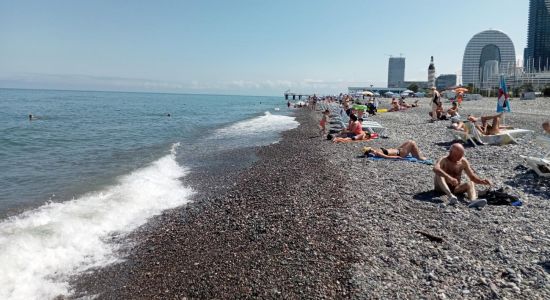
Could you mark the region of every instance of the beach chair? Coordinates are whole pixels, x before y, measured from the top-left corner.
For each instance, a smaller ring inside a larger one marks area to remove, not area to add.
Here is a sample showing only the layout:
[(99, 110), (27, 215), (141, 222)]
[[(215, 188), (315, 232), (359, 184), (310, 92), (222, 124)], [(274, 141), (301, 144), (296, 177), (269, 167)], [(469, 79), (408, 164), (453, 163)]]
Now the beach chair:
[(521, 155), (521, 157), (525, 159), (530, 168), (536, 172), (539, 176), (544, 177), (550, 177), (550, 136), (537, 136), (536, 141), (544, 145), (548, 150), (548, 151), (545, 155), (541, 157), (525, 156)]
[(534, 132), (530, 130), (520, 129), (501, 129), (499, 134), (493, 135), (485, 135), (480, 133), (472, 122), (465, 122), (465, 126), (468, 132), (451, 129), (449, 131), (454, 139), (461, 140), (466, 143), (471, 142), (474, 146), (486, 144), (496, 145), (517, 144), (516, 137), (529, 133)]
[(385, 136), (387, 128), (382, 126), (380, 123), (373, 121), (365, 121), (367, 120), (363, 121), (362, 126), (363, 131), (370, 133), (376, 133), (380, 136)]

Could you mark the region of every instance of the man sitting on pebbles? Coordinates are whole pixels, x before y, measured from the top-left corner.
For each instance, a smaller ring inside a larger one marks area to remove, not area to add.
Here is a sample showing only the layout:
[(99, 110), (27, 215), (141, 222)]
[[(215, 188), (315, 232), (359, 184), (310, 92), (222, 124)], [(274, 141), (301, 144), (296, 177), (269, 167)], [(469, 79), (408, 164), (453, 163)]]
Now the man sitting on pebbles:
[(545, 133), (550, 135), (550, 121), (545, 121), (544, 123), (543, 121), (542, 128), (544, 129)]
[[(461, 144), (455, 143), (450, 148), (448, 156), (439, 159), (435, 164), (433, 170), (435, 174), (434, 180), (435, 190), (446, 194), (449, 200), (449, 204), (453, 205), (458, 202), (457, 194), (467, 193), (467, 198), (471, 201), (468, 207), (482, 207), (486, 205), (487, 201), (483, 199), (475, 201), (477, 198), (477, 193), (475, 189), (475, 183), (485, 185), (491, 185), (492, 183), (487, 179), (482, 179), (476, 175), (470, 166), (470, 164), (464, 156), (464, 149)], [(463, 170), (471, 181), (461, 183), (461, 179)]]

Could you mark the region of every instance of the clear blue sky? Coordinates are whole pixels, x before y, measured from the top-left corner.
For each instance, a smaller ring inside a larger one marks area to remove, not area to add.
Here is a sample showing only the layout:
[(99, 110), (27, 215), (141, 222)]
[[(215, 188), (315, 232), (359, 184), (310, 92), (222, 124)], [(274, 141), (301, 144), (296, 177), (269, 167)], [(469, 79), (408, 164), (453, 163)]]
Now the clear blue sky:
[(0, 0), (0, 87), (172, 92), (187, 93), (218, 93), (256, 95), (281, 95), (283, 91), (334, 93), (346, 90), (347, 86), (366, 85), (386, 86), (388, 54), (406, 56), (406, 80), (426, 80), (429, 57), (434, 56), (438, 74), (460, 72), (464, 47), (474, 34), (490, 28), (502, 30), (512, 38), (519, 60), (526, 44), (528, 12), (528, 0), (384, 0), (317, 1), (283, 0), (263, 1), (259, 0), (133, 1), (56, 1)]

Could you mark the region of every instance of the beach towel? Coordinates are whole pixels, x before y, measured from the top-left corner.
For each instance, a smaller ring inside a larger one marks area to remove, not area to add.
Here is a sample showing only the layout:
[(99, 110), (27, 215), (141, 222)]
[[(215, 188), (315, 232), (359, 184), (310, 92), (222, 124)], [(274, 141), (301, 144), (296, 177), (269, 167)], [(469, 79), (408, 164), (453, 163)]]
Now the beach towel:
[[(336, 143), (344, 143), (357, 142), (361, 142), (370, 141), (378, 138), (379, 137), (378, 134), (374, 133), (369, 135), (367, 134), (364, 139), (348, 140), (349, 139), (344, 140), (340, 140)], [(327, 138), (328, 140), (328, 137)]]
[(377, 161), (378, 160), (390, 160), (401, 161), (403, 160), (415, 163), (419, 163), (428, 165), (432, 165), (434, 164), (433, 160), (430, 159), (426, 160), (420, 160), (410, 155), (410, 154), (404, 158), (397, 159), (389, 158), (384, 158), (375, 156), (371, 154), (369, 154), (368, 157), (368, 159)]

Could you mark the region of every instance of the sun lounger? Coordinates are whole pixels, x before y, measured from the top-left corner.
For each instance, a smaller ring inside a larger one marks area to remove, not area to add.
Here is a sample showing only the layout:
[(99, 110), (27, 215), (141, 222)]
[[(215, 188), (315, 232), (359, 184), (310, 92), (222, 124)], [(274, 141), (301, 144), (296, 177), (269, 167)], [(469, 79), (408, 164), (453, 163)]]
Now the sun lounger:
[(371, 133), (376, 133), (381, 136), (385, 136), (385, 135), (387, 128), (383, 127), (380, 123), (372, 121), (363, 121), (362, 123), (362, 127), (363, 131)]
[(520, 156), (525, 159), (527, 163), (539, 176), (546, 177), (550, 177), (550, 142), (550, 137), (546, 136), (537, 136), (536, 141), (544, 145), (549, 151), (542, 157)]
[(462, 140), (464, 143), (471, 142), (474, 146), (486, 144), (499, 145), (513, 144), (517, 144), (516, 137), (532, 132), (531, 130), (519, 129), (501, 129), (499, 134), (493, 135), (485, 135), (480, 133), (475, 127), (473, 123), (467, 122), (466, 121), (465, 125), (468, 130), (468, 132), (453, 129), (449, 129), (450, 132), (454, 139)]

